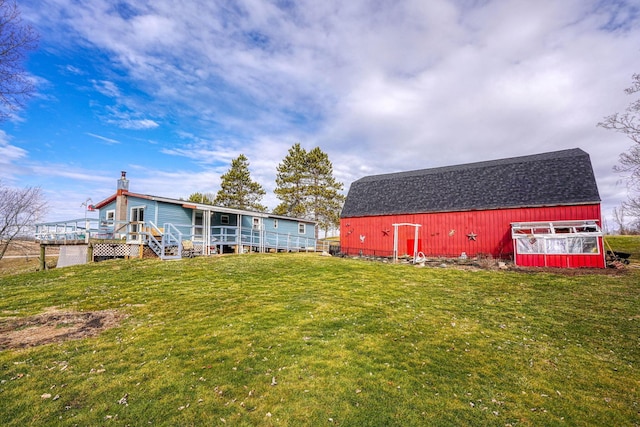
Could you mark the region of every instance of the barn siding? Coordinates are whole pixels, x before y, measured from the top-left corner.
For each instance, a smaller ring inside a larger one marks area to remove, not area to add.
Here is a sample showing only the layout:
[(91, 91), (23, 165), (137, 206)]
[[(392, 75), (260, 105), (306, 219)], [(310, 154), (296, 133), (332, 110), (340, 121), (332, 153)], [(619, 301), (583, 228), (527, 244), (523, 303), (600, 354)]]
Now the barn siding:
[[(575, 220), (601, 220), (600, 204), (527, 208), (502, 209), (477, 211), (415, 214), (341, 218), (341, 251), (351, 255), (359, 254), (385, 256), (391, 256), (393, 252), (393, 223), (414, 223), (422, 225), (419, 230), (419, 250), (428, 256), (459, 257), (463, 252), (472, 258), (481, 254), (489, 254), (496, 258), (513, 259), (513, 248), (510, 223), (517, 222)], [(415, 230), (411, 227), (400, 227), (398, 249), (399, 255), (412, 254), (413, 250), (412, 241)], [(567, 259), (557, 259), (548, 256), (547, 262), (560, 266)], [(593, 264), (593, 258), (602, 258), (597, 256), (583, 255), (582, 263)], [(473, 232), (477, 240), (472, 240), (467, 236)], [(571, 262), (580, 263), (577, 256)]]
[(578, 268), (582, 267), (601, 268), (605, 268), (605, 258), (602, 245), (602, 239), (598, 239), (599, 243), (600, 253), (596, 254), (587, 254), (573, 255), (561, 254), (555, 255), (529, 254), (523, 255), (518, 253), (517, 260), (517, 265), (524, 266), (552, 267), (567, 268)]

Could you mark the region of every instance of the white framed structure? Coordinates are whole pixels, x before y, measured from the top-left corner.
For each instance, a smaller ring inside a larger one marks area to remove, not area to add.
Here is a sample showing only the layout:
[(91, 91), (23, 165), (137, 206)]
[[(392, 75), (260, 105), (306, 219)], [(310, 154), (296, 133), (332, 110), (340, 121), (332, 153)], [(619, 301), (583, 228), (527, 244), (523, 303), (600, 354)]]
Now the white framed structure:
[(398, 261), (398, 228), (401, 226), (407, 226), (414, 227), (414, 236), (413, 261), (415, 262), (418, 255), (419, 233), (419, 229), (422, 225), (421, 224), (405, 223), (396, 223), (391, 225), (394, 227), (393, 255), (393, 259), (394, 263)]
[[(514, 264), (519, 265), (537, 265), (561, 267), (571, 267), (577, 263), (577, 257), (600, 257), (604, 260), (605, 255), (603, 245), (603, 233), (597, 220), (562, 220), (560, 221), (538, 222), (520, 222), (511, 224), (511, 232), (514, 249)], [(532, 264), (533, 260), (538, 261)]]

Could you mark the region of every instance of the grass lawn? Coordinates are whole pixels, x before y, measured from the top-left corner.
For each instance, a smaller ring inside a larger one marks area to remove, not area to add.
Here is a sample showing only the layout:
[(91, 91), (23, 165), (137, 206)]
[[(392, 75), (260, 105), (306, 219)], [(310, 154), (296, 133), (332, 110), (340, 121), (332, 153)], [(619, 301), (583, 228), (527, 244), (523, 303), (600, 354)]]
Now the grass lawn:
[(640, 235), (617, 235), (613, 236), (605, 236), (605, 246), (608, 251), (610, 246), (612, 250), (621, 252), (630, 253), (631, 255), (630, 261), (640, 264)]
[(102, 263), (0, 277), (0, 333), (9, 322), (51, 310), (80, 312), (111, 310), (124, 316), (119, 325), (93, 337), (18, 349), (9, 348), (0, 340), (0, 426), (52, 425), (279, 425), (407, 426), (412, 425), (544, 426), (555, 425), (633, 426), (640, 424), (640, 269), (569, 274), (559, 272), (466, 271), (449, 268), (421, 268), (303, 254), (269, 254), (198, 258), (172, 262), (152, 260), (107, 261)]

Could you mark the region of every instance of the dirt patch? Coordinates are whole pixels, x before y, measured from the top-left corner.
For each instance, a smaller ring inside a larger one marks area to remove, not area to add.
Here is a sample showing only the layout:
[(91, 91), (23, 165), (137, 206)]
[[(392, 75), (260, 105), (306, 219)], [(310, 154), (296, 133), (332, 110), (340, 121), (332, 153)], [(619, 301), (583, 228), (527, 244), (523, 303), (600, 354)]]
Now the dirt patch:
[(25, 318), (0, 318), (0, 350), (31, 347), (57, 342), (80, 339), (97, 335), (103, 331), (118, 326), (126, 316), (114, 310), (110, 310), (87, 312), (67, 312), (55, 310), (51, 310), (42, 314)]

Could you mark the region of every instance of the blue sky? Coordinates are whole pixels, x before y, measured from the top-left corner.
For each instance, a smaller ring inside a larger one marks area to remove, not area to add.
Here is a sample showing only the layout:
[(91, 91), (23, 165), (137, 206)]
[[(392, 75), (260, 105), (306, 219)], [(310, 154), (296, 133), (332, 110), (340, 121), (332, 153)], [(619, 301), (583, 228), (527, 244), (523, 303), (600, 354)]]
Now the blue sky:
[(633, 100), (622, 92), (640, 70), (640, 7), (636, 1), (546, 0), (460, 0), (188, 1), (24, 0), (19, 3), (24, 17), (41, 35), (40, 45), (25, 65), (38, 90), (35, 97), (10, 120), (0, 124), (0, 179), (13, 186), (41, 186), (51, 206), (47, 220), (79, 218), (85, 214), (80, 204), (90, 197), (95, 203), (112, 194), (121, 170), (127, 170), (131, 191), (169, 197), (187, 197), (195, 191), (215, 193), (232, 159), (243, 153), (248, 157), (252, 176), (268, 190), (263, 203), (273, 209), (278, 202), (273, 195), (277, 165), (296, 141), (309, 150), (318, 145), (332, 160), (336, 177), (348, 188), (351, 182), (365, 175), (451, 165), (579, 147), (591, 154), (606, 217), (626, 196), (626, 188), (612, 169), (620, 153), (630, 148), (631, 141), (595, 126), (604, 116), (624, 109)]

